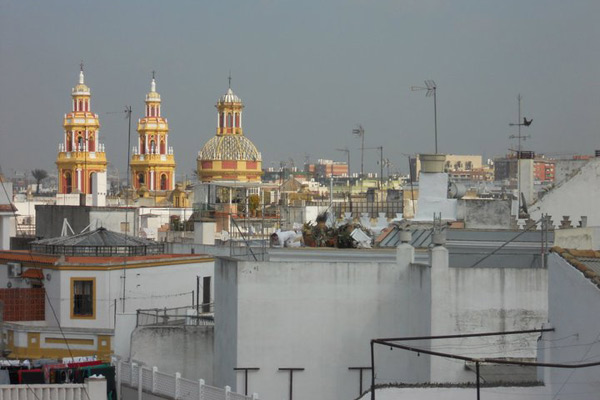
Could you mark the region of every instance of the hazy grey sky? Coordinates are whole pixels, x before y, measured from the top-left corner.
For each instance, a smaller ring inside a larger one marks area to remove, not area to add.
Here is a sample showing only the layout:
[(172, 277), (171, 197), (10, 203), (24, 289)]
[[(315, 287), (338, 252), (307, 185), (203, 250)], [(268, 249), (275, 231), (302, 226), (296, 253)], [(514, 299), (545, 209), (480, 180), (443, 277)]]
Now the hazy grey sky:
[[(44, 168), (54, 173), (58, 145), (62, 137), (62, 117), (70, 108), (70, 89), (76, 84), (80, 59), (85, 61), (86, 82), (92, 90), (92, 109), (100, 115), (101, 137), (110, 163), (125, 171), (127, 147), (127, 125), (123, 116), (105, 112), (119, 111), (131, 103), (136, 122), (142, 115), (144, 97), (149, 89), (151, 70), (157, 70), (157, 88), (163, 98), (163, 112), (170, 124), (170, 144), (174, 147), (178, 176), (192, 173), (198, 150), (215, 133), (215, 102), (227, 90), (227, 75), (232, 70), (232, 87), (245, 103), (244, 132), (262, 152), (264, 167), (291, 158), (300, 166), (306, 157), (345, 159), (335, 148), (350, 147), (353, 171), (359, 171), (359, 140), (350, 133), (358, 122), (366, 128), (366, 146), (385, 145), (385, 156), (406, 171), (406, 153), (433, 151), (433, 103), (420, 92), (411, 92), (409, 87), (434, 78), (438, 86), (439, 151), (490, 156), (505, 154), (511, 145), (509, 122), (516, 121), (516, 94), (523, 93), (523, 114), (535, 121), (525, 132), (533, 136), (526, 146), (540, 153), (591, 153), (600, 147), (600, 23), (600, 0), (493, 1), (391, 0), (287, 1), (264, 0), (212, 1), (12, 1), (0, 0), (0, 164), (7, 174), (14, 169)], [(369, 170), (376, 170), (377, 151), (367, 152)]]

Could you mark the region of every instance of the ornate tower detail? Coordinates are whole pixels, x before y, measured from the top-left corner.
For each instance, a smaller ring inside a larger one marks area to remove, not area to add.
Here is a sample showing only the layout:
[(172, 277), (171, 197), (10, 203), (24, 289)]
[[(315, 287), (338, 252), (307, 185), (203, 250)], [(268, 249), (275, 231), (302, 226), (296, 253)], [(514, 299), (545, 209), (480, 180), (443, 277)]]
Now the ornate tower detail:
[(91, 194), (93, 190), (92, 185), (93, 174), (98, 174), (98, 179), (101, 184), (101, 190), (105, 190), (106, 182), (106, 169), (107, 163), (103, 144), (99, 140), (99, 130), (100, 126), (97, 114), (91, 112), (91, 95), (89, 87), (85, 85), (83, 67), (82, 62), (79, 75), (79, 82), (72, 90), (72, 111), (64, 116), (64, 139), (59, 145), (59, 151), (56, 163), (59, 171), (59, 194), (80, 193)]
[(198, 154), (197, 162), (198, 176), (201, 181), (207, 182), (215, 180), (238, 181), (259, 181), (262, 174), (262, 161), (261, 154), (250, 140), (243, 135), (242, 120), (242, 111), (244, 106), (240, 98), (229, 87), (225, 95), (220, 98), (216, 104), (217, 112), (217, 121), (216, 136), (209, 140)]
[(153, 71), (150, 91), (145, 97), (145, 117), (139, 120), (137, 130), (139, 135), (137, 146), (134, 146), (131, 162), (131, 169), (133, 186), (137, 191), (143, 188), (152, 191), (169, 191), (175, 189), (175, 162), (172, 147), (169, 146), (168, 137), (169, 129), (167, 119), (161, 116), (161, 99), (160, 94), (156, 92), (156, 83)]

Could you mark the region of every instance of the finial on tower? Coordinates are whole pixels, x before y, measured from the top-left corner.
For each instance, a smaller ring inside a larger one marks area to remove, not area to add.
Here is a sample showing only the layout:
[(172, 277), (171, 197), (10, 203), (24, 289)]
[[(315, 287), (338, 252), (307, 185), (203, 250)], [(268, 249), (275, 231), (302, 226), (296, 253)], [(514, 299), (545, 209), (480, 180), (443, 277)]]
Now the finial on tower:
[(231, 75), (231, 71), (230, 69), (228, 79), (229, 85), (229, 89), (231, 89), (231, 82), (232, 78)]
[(151, 92), (155, 92), (156, 90), (155, 76), (155, 72), (153, 69), (152, 74), (151, 91)]
[(83, 75), (84, 66), (83, 59), (80, 64), (79, 85), (80, 84), (84, 84), (84, 73)]

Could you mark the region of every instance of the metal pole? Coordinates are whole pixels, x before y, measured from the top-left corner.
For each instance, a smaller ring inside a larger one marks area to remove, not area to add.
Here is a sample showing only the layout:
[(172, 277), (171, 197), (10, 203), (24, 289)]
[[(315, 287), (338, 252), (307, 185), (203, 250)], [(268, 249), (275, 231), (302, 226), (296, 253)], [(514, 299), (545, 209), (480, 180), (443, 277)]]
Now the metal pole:
[(521, 183), (520, 170), (521, 148), (521, 101), (522, 97), (519, 93), (517, 97), (518, 101), (518, 118), (517, 122), (518, 130), (518, 143), (517, 162), (518, 194), (517, 192), (518, 202), (518, 211), (517, 218), (519, 217), (521, 210)]
[(371, 348), (371, 400), (375, 400), (375, 369), (374, 348), (374, 343), (372, 340), (370, 344)]
[(379, 147), (380, 153), (380, 189), (383, 189), (383, 146), (381, 146)]
[(361, 127), (361, 135), (362, 139), (361, 150), (361, 178), (364, 177), (364, 131)]
[[(125, 111), (127, 114), (128, 120), (128, 140), (127, 163), (127, 176), (126, 201), (125, 223), (126, 229), (126, 236), (129, 232), (128, 211), (128, 201), (130, 185), (130, 157), (131, 145), (130, 147), (131, 139), (131, 122), (132, 106), (126, 106)], [(126, 257), (124, 257), (123, 280), (122, 312), (125, 313), (126, 303)]]
[(196, 296), (196, 300), (197, 316), (199, 316), (199, 302), (200, 284), (200, 278), (201, 277), (197, 276), (197, 283)]
[(293, 392), (293, 370), (290, 370), (290, 378), (289, 395), (289, 399), (292, 400)]
[(437, 123), (437, 108), (436, 91), (437, 93), (436, 87), (433, 88), (434, 104), (434, 117), (435, 137), (435, 154), (438, 154), (438, 142)]
[(476, 375), (477, 383), (476, 381), (477, 389), (477, 400), (480, 400), (480, 377), (479, 362), (476, 362)]
[(347, 153), (347, 163), (348, 177), (352, 176), (351, 175), (350, 164), (350, 151), (348, 148)]

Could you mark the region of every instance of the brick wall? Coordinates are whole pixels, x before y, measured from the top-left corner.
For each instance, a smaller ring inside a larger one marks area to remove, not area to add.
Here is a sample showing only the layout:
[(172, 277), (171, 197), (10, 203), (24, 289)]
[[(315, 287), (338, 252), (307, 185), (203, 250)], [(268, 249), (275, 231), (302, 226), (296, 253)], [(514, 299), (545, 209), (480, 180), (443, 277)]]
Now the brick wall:
[(14, 289), (0, 289), (0, 300), (4, 305), (4, 321), (32, 321), (45, 320), (45, 292), (43, 288), (16, 288)]

